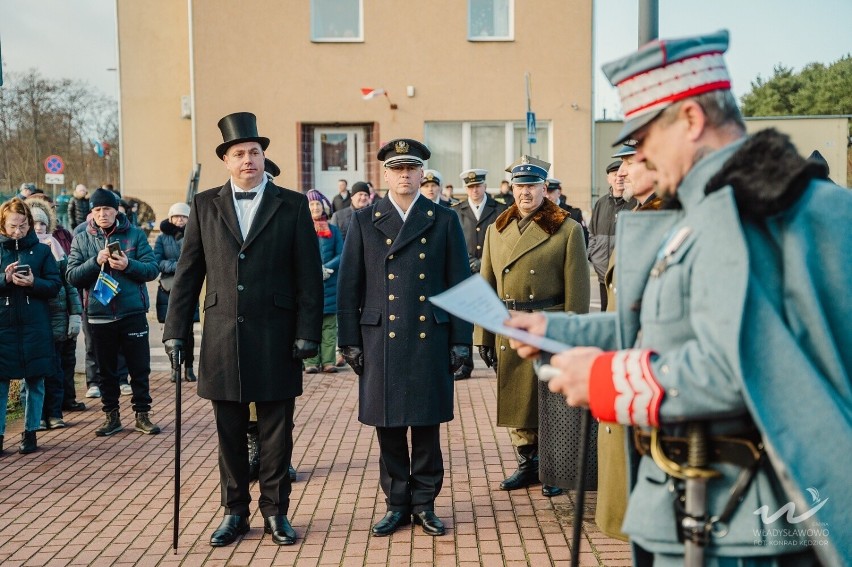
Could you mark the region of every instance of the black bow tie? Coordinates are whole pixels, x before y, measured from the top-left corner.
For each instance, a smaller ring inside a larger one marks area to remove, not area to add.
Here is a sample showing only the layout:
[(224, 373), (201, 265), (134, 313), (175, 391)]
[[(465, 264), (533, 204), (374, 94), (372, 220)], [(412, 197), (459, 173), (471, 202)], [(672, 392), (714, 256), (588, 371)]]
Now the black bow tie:
[(257, 194), (258, 193), (247, 191), (240, 191), (234, 193), (236, 199), (253, 199)]

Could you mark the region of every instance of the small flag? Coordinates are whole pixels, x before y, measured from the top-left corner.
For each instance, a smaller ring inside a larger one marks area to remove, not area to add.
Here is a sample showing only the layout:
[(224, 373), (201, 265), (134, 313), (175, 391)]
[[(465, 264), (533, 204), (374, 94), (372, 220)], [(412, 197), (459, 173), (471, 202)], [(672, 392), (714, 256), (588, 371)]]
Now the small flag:
[(93, 146), (93, 151), (100, 157), (104, 157), (105, 153), (102, 143), (99, 139), (95, 138), (92, 140)]
[(90, 294), (94, 298), (103, 305), (107, 306), (119, 291), (118, 281), (101, 269), (101, 270), (95, 285)]
[(365, 101), (383, 95), (387, 95), (384, 89), (361, 88), (362, 97)]

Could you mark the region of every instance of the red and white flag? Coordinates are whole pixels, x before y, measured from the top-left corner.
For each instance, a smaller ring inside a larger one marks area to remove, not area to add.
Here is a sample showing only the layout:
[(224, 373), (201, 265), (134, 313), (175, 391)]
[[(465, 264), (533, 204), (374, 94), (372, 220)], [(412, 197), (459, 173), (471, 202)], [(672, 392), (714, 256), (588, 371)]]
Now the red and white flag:
[(380, 88), (379, 89), (367, 88), (361, 88), (362, 98), (365, 100), (369, 100), (376, 97), (381, 96), (386, 94), (385, 90)]

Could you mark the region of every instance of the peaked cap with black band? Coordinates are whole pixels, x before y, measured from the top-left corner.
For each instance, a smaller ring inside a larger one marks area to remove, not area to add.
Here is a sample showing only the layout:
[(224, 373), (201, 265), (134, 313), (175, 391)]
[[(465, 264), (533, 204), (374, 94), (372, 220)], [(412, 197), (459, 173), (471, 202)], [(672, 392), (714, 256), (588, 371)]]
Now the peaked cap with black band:
[(441, 184), (442, 177), (441, 173), (436, 170), (432, 169), (426, 169), (423, 173), (423, 177), (421, 180), (420, 185), (422, 186), (427, 183), (434, 183), (440, 186)]
[(223, 143), (217, 146), (216, 151), (217, 156), (222, 159), (230, 146), (240, 143), (247, 142), (258, 142), (261, 146), (262, 150), (266, 150), (270, 142), (269, 138), (259, 136), (256, 123), (256, 117), (253, 113), (247, 112), (237, 112), (224, 117), (219, 121), (217, 125), (223, 137)]
[(389, 168), (405, 165), (416, 165), (423, 166), (425, 161), (431, 156), (430, 150), (422, 143), (416, 140), (412, 139), (401, 138), (392, 140), (383, 145), (379, 150), (377, 154), (377, 160), (384, 162), (384, 167)]
[(727, 30), (721, 30), (716, 33), (700, 36), (667, 40), (655, 40), (644, 45), (637, 51), (620, 59), (603, 65), (602, 70), (612, 85), (617, 87), (625, 118), (624, 124), (612, 146), (621, 144), (634, 133), (657, 117), (664, 109), (681, 100), (716, 90), (730, 90), (731, 80), (723, 56), (729, 45), (729, 35)]
[(461, 173), (460, 177), (464, 183), (465, 187), (485, 183), (486, 178), (488, 171), (484, 169), (469, 169)]
[(520, 159), (507, 167), (505, 171), (511, 174), (510, 184), (531, 184), (546, 183), (547, 175), (550, 168), (551, 164), (531, 156), (523, 155)]

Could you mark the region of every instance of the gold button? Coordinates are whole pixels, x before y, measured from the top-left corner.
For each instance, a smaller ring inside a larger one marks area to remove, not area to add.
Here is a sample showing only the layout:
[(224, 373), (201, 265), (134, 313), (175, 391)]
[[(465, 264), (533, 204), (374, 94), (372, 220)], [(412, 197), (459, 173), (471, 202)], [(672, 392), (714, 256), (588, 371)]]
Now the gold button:
[(478, 232), (482, 229), (479, 227), (477, 227), (476, 230)]
[(393, 314), (389, 316), (389, 318), (392, 322), (393, 321), (397, 318)]
[(387, 239), (386, 242), (387, 246), (388, 245), (392, 244), (392, 240), (391, 239)]
[(535, 274), (535, 270), (532, 270), (531, 268), (530, 273), (530, 274), (534, 275)]
[(425, 243), (427, 242), (425, 237), (421, 239), (421, 243), (423, 244), (427, 244)]
[(419, 337), (422, 339), (425, 339), (426, 337), (426, 333), (420, 333)]
[(426, 277), (425, 274), (420, 273), (422, 274), (419, 275), (419, 279), (423, 280)]
[(504, 271), (504, 273), (509, 273), (510, 271), (509, 267), (508, 269), (507, 267)]
[(388, 277), (389, 280), (393, 280), (395, 278), (394, 274), (389, 274)]
[(381, 212), (376, 211), (378, 212), (375, 213), (375, 217), (379, 217), (381, 216)]
[(419, 318), (420, 321), (425, 321), (426, 319), (427, 318), (423, 315), (422, 314)]
[(481, 246), (479, 245), (476, 246), (477, 250), (480, 250), (481, 248)]
[(431, 217), (432, 215), (433, 217), (433, 210), (432, 212), (431, 210), (427, 212), (427, 215)]
[(391, 332), (390, 331), (389, 336), (392, 339), (396, 337), (395, 332)]
[(392, 254), (387, 258), (390, 260), (394, 259), (394, 255)]
[(392, 294), (391, 294), (388, 296), (389, 300), (393, 301), (395, 298), (396, 297)]
[(419, 256), (420, 259), (425, 259), (425, 253), (420, 253)]
[(423, 302), (426, 300), (426, 297), (421, 295), (419, 298), (420, 301)]
[(530, 294), (529, 297), (530, 300), (534, 299), (534, 295), (532, 294)]
[(501, 351), (505, 351), (506, 349), (505, 345), (501, 345), (500, 348)]
[(507, 293), (505, 296), (506, 299), (509, 299), (510, 297), (511, 296)]

